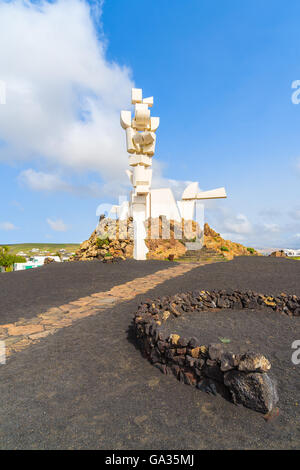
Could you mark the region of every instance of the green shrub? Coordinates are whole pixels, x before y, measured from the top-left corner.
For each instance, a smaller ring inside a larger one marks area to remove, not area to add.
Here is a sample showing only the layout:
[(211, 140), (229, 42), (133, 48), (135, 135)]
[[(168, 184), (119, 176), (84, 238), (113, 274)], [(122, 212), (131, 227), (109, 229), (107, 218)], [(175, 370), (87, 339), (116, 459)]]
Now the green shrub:
[(11, 271), (14, 264), (17, 263), (21, 263), (26, 262), (26, 258), (25, 258), (21, 256), (14, 255), (9, 253), (8, 247), (4, 246), (0, 246), (0, 266), (4, 267), (6, 271)]
[(229, 252), (229, 248), (225, 246), (221, 246), (220, 248), (222, 252), (223, 251)]
[(256, 253), (255, 252), (255, 249), (250, 247), (247, 247), (247, 251), (251, 253), (252, 254)]
[(109, 238), (107, 237), (105, 238), (98, 238), (96, 242), (97, 247), (100, 248), (104, 246), (108, 246), (109, 244)]

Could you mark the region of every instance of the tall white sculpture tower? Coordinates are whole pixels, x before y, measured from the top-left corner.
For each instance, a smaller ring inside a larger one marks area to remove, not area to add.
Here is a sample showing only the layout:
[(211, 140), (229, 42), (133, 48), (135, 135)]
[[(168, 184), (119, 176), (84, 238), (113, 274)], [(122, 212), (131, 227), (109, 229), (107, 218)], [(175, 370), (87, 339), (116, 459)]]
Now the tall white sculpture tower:
[(129, 164), (133, 170), (126, 170), (133, 187), (130, 204), (131, 210), (130, 214), (133, 218), (134, 224), (134, 258), (138, 260), (145, 260), (148, 249), (145, 243), (146, 233), (145, 222), (148, 216), (148, 209), (150, 206), (150, 196), (152, 173), (152, 158), (155, 152), (156, 137), (155, 133), (159, 125), (159, 117), (150, 117), (150, 108), (153, 104), (153, 97), (143, 99), (142, 94), (142, 89), (132, 88), (132, 104), (135, 105), (135, 111), (133, 119), (130, 111), (121, 111), (120, 121), (122, 126), (126, 133), (127, 152), (130, 154), (129, 159)]
[(134, 258), (138, 260), (145, 260), (148, 250), (145, 241), (147, 235), (145, 223), (148, 218), (156, 218), (163, 214), (168, 220), (185, 221), (193, 220), (196, 201), (201, 200), (227, 198), (225, 187), (207, 191), (199, 191), (198, 182), (190, 183), (185, 189), (182, 195), (181, 201), (175, 201), (171, 188), (163, 188), (151, 190), (152, 170), (152, 158), (155, 152), (156, 137), (155, 133), (159, 126), (159, 117), (150, 117), (150, 109), (153, 104), (153, 97), (142, 99), (142, 89), (132, 88), (132, 103), (135, 107), (133, 119), (130, 111), (121, 111), (120, 123), (126, 133), (127, 150), (129, 154), (129, 164), (132, 169), (126, 171), (133, 187), (130, 196), (129, 204), (114, 207), (119, 217), (123, 220), (129, 216), (133, 217), (134, 225)]

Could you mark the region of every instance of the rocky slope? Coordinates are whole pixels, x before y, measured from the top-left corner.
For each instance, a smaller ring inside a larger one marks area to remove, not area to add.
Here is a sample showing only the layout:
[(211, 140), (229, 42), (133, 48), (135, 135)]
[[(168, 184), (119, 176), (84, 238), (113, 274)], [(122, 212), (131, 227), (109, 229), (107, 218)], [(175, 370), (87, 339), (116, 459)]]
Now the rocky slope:
[(204, 244), (207, 248), (223, 254), (224, 258), (228, 259), (232, 259), (236, 256), (247, 256), (260, 255), (256, 250), (250, 247), (246, 247), (239, 243), (233, 242), (229, 240), (225, 240), (206, 223), (204, 227)]
[[(117, 221), (110, 219), (102, 218), (99, 223), (95, 231), (91, 234), (90, 238), (82, 243), (71, 260), (91, 260), (97, 258), (101, 260), (107, 260), (111, 258), (119, 258), (124, 259), (133, 257), (133, 222), (131, 218), (126, 221)], [(171, 221), (170, 225), (164, 217), (149, 220), (147, 229), (148, 235), (146, 242), (149, 249), (148, 259), (165, 259), (174, 254), (174, 259), (179, 259), (184, 256), (187, 250), (185, 243), (201, 239), (201, 232), (198, 225), (193, 221), (187, 221), (185, 224), (184, 236), (182, 236), (183, 230), (181, 223)], [(259, 255), (256, 251), (240, 244), (225, 240), (207, 224), (204, 225), (204, 247), (211, 252), (222, 254), (225, 259), (231, 259), (235, 256), (246, 255)]]

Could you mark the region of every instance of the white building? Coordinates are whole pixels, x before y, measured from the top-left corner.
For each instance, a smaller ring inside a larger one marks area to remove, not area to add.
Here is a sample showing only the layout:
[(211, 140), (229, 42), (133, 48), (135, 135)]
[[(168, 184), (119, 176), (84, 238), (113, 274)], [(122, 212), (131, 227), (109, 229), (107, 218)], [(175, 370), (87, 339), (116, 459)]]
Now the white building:
[[(49, 256), (35, 256), (31, 258), (26, 262), (24, 263), (15, 263), (14, 266), (14, 271), (25, 270), (43, 266), (46, 258), (49, 258)], [(59, 256), (51, 256), (51, 258), (55, 260), (57, 262), (61, 262), (61, 260)]]
[(297, 257), (299, 256), (300, 258), (300, 249), (295, 249), (297, 250), (291, 249), (285, 249), (283, 250), (287, 256)]

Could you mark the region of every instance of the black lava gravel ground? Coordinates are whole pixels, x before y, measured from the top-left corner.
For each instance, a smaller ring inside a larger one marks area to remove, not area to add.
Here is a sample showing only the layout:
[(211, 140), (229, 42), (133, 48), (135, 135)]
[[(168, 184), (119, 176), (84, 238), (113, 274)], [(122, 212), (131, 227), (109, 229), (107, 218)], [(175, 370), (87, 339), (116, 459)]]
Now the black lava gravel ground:
[(82, 262), (54, 263), (38, 268), (8, 273), (0, 273), (0, 323), (14, 322), (21, 318), (30, 318), (52, 307), (58, 306), (91, 294), (97, 292), (110, 290), (115, 285), (122, 284), (135, 278), (151, 274), (159, 270), (174, 266), (174, 264), (167, 261), (154, 261), (140, 262), (133, 260), (116, 263), (104, 263), (96, 261)]
[[(290, 327), (291, 318), (280, 316), (280, 321), (273, 312), (260, 322), (258, 316), (263, 312), (253, 312), (253, 320), (249, 317), (243, 322), (240, 312), (235, 312), (237, 317), (229, 317), (221, 312), (215, 323), (217, 333), (234, 338), (250, 339), (257, 348), (273, 354), (272, 361), (275, 377), (283, 366), (287, 371), (285, 376), (279, 377), (280, 415), (267, 423), (260, 414), (228, 402), (221, 397), (208, 395), (193, 387), (181, 384), (172, 376), (165, 376), (142, 357), (136, 346), (130, 325), (138, 303), (147, 298), (174, 294), (181, 291), (203, 288), (208, 290), (226, 288), (255, 290), (264, 293), (276, 294), (282, 291), (299, 295), (300, 261), (265, 258), (240, 258), (228, 263), (219, 263), (198, 268), (182, 276), (166, 282), (146, 294), (119, 305), (94, 317), (86, 318), (12, 357), (5, 366), (0, 366), (0, 449), (77, 449), (265, 449), (298, 449), (300, 445), (300, 400), (299, 379), (300, 365), (296, 366), (291, 363), (291, 340), (300, 339), (299, 326), (295, 326), (294, 339)], [(213, 317), (211, 326), (207, 320), (208, 337), (213, 338)], [(251, 322), (258, 333), (254, 336), (247, 331)], [(293, 392), (287, 393), (291, 385)]]

